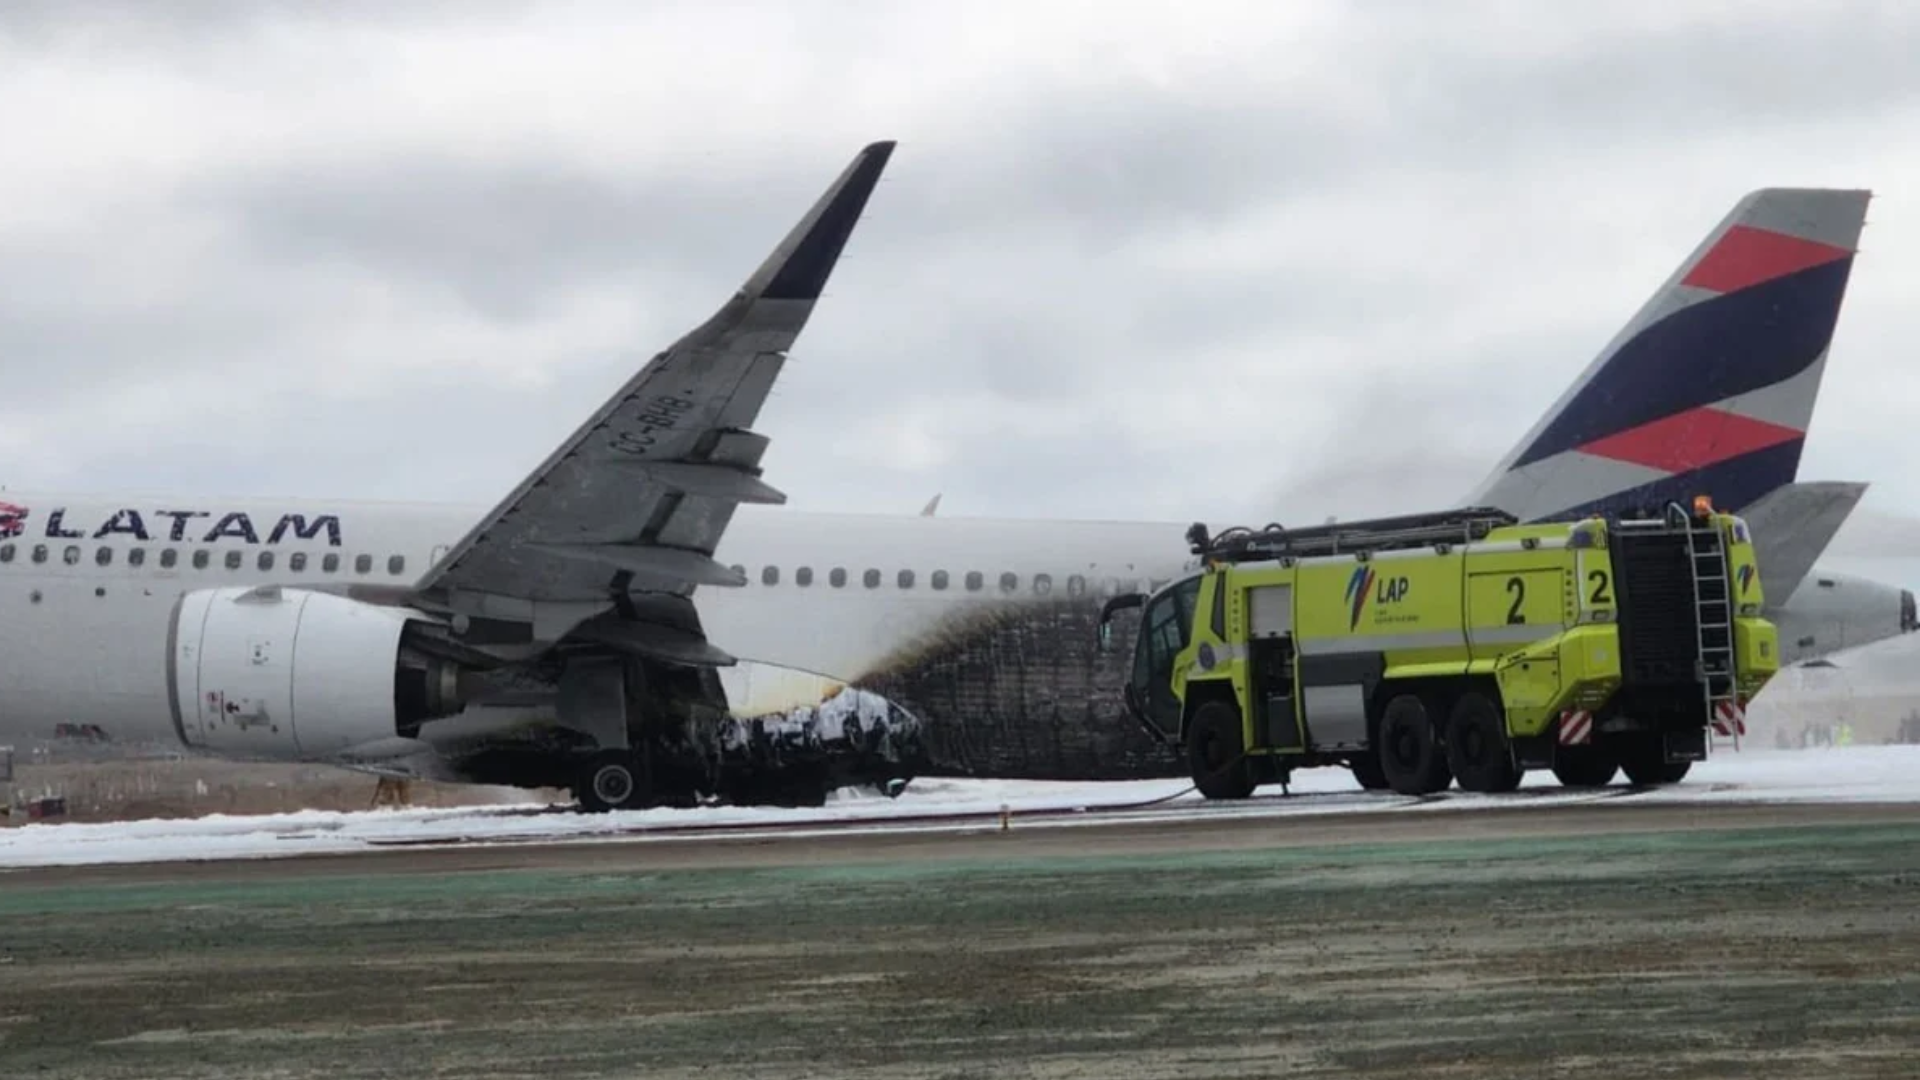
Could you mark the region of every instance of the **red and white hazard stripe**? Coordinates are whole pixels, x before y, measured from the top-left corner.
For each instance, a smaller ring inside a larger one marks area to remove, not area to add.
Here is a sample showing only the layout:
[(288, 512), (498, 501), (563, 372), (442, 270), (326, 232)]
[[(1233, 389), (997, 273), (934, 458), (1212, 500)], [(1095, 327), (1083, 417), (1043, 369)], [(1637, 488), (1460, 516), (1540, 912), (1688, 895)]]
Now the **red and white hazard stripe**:
[(1564, 745), (1586, 745), (1590, 743), (1592, 734), (1592, 714), (1585, 710), (1568, 710), (1561, 713), (1559, 727), (1559, 744)]
[(1746, 736), (1745, 714), (1743, 705), (1736, 700), (1718, 702), (1711, 720), (1712, 729), (1716, 734), (1724, 736)]

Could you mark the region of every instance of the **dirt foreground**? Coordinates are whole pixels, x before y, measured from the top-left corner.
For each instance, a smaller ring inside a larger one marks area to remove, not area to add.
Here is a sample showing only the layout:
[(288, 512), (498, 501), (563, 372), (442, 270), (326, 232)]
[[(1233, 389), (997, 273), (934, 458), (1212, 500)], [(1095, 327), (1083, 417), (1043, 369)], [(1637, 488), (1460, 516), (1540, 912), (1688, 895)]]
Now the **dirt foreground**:
[(1912, 1077), (1920, 1035), (1920, 807), (1601, 808), (1473, 814), (1445, 813), (1021, 830), (1006, 833), (411, 851), (269, 862), (48, 870), (0, 875), (0, 1075), (44, 1077), (461, 1077), (794, 1076), (1023, 1077)]

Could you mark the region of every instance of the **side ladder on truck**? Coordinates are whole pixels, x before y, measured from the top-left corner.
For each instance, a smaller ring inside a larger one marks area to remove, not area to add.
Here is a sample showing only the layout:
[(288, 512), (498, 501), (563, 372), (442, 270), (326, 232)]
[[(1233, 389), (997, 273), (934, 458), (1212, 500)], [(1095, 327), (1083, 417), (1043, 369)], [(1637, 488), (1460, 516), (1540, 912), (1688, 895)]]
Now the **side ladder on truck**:
[(1717, 524), (1710, 519), (1704, 522), (1690, 520), (1687, 534), (1696, 613), (1699, 673), (1710, 730), (1734, 737), (1736, 750), (1744, 732), (1744, 717), (1736, 689), (1733, 632), (1734, 609), (1722, 534)]

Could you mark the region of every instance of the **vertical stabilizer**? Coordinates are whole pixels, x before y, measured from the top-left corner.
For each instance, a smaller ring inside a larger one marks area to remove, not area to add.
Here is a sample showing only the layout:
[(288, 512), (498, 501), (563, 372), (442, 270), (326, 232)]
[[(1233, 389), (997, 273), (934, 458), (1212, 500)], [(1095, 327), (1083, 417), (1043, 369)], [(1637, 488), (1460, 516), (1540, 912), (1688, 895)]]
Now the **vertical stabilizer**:
[(1704, 492), (1725, 508), (1738, 509), (1794, 479), (1870, 198), (1866, 190), (1773, 188), (1753, 192), (1738, 203), (1463, 504), (1499, 507), (1529, 521), (1682, 500)]

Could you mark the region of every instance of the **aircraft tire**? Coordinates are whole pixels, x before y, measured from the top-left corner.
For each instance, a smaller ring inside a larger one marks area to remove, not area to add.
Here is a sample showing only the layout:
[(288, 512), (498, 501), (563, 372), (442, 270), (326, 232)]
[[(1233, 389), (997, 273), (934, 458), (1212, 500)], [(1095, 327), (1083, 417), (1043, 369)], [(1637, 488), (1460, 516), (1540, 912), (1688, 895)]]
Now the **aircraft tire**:
[(633, 754), (625, 751), (603, 751), (590, 758), (582, 768), (574, 793), (582, 812), (602, 813), (614, 810), (636, 809), (647, 805), (647, 795), (640, 771)]

